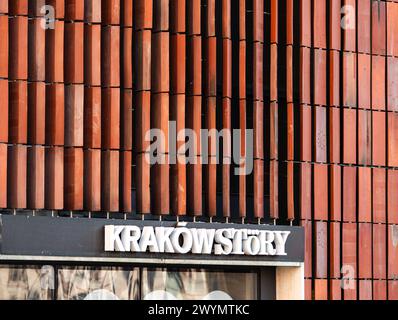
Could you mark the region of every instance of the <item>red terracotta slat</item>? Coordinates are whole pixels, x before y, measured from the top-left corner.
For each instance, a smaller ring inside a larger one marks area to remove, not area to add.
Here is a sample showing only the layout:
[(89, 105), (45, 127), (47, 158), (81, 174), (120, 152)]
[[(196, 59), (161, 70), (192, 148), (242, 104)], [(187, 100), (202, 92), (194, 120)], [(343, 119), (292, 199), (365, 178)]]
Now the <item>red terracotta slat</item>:
[(27, 207), (31, 209), (44, 209), (44, 146), (33, 146), (28, 148), (28, 169), (27, 175), (28, 179), (27, 184), (28, 185), (27, 192)]
[(9, 6), (8, 5), (8, 1), (2, 1), (0, 4), (0, 13), (8, 13)]
[[(264, 216), (264, 161), (262, 160), (254, 160), (254, 191), (253, 195), (254, 201), (254, 216), (258, 218), (263, 218)], [(225, 193), (224, 192), (228, 192), (228, 190), (224, 189), (223, 188), (223, 194)], [(223, 175), (223, 179), (225, 178)]]
[[(264, 1), (258, 0), (253, 0), (253, 41), (256, 42), (264, 42)], [(224, 2), (228, 2), (228, 0), (227, 1)]]
[(314, 171), (314, 183), (313, 187), (314, 207), (314, 218), (317, 220), (324, 220), (324, 221), (328, 220), (328, 165), (315, 164), (313, 165)]
[(328, 238), (327, 240), (328, 234), (328, 227), (327, 222), (322, 222), (316, 221), (315, 224), (315, 264), (315, 277), (318, 278), (326, 279), (328, 275)]
[[(217, 210), (217, 171), (216, 157), (214, 157), (214, 153), (210, 150), (216, 145), (212, 138), (209, 138), (208, 152), (209, 156), (208, 161), (209, 163), (206, 167), (206, 182), (205, 190), (207, 190), (206, 205), (206, 211), (208, 215), (212, 217), (216, 216)], [(210, 97), (206, 99), (206, 128), (213, 131), (216, 127), (216, 113), (217, 103), (215, 97)]]
[(358, 170), (358, 222), (372, 222), (372, 212), (371, 214), (372, 206), (372, 196), (371, 198), (372, 190), (372, 173), (371, 168), (367, 167), (359, 167)]
[(388, 300), (398, 300), (398, 281), (389, 281), (388, 284)]
[(373, 165), (382, 166), (386, 166), (386, 114), (383, 112), (372, 112), (373, 121), (372, 125), (373, 129), (372, 143), (373, 155)]
[(113, 25), (120, 24), (120, 0), (102, 0), (102, 22), (105, 24), (109, 25)]
[(311, 68), (310, 49), (308, 48), (300, 48), (300, 102), (302, 103), (309, 104), (311, 103), (311, 99), (310, 95), (311, 91), (311, 84), (310, 86), (311, 80)]
[[(248, 160), (246, 156), (247, 152), (246, 147), (247, 142), (246, 141), (246, 101), (242, 99), (239, 103), (240, 127), (241, 131), (240, 138), (240, 155), (243, 161), (241, 167), (241, 169), (245, 168), (246, 170), (247, 160)], [(239, 217), (245, 217), (247, 212), (246, 201), (246, 195), (247, 195), (246, 191), (247, 187), (246, 182), (246, 176), (242, 174), (239, 178)], [(216, 186), (212, 187), (215, 188)], [(210, 188), (209, 191), (210, 193)]]
[(336, 165), (330, 165), (330, 186), (329, 184), (330, 191), (330, 217), (331, 221), (341, 221), (342, 214), (341, 191), (341, 185), (342, 187), (341, 178), (341, 172), (342, 170), (340, 166)]
[(353, 167), (342, 167), (343, 191), (343, 222), (356, 222), (356, 200), (357, 178), (357, 168)]
[(197, 159), (197, 164), (191, 164), (193, 163), (187, 165), (187, 211), (189, 215), (196, 216), (200, 216), (203, 214), (202, 199), (202, 165), (198, 162), (201, 160)]
[(90, 211), (101, 211), (101, 150), (96, 150), (88, 149), (84, 151), (84, 209)]
[[(158, 144), (157, 152), (161, 154), (165, 154), (169, 153), (169, 143), (168, 139), (169, 133), (169, 95), (166, 93), (159, 94), (153, 94), (151, 98), (151, 128), (160, 130), (164, 137), (164, 141), (159, 141)], [(200, 109), (197, 110), (200, 112)]]
[(33, 82), (28, 84), (28, 143), (33, 144), (45, 144), (45, 101), (46, 95), (45, 90), (46, 90), (44, 82)]
[(311, 164), (305, 163), (300, 163), (300, 205), (301, 219), (311, 219), (311, 192), (312, 188), (311, 177), (312, 176), (311, 169)]
[(14, 143), (27, 143), (27, 127), (28, 105), (28, 91), (27, 82), (23, 81), (18, 81), (16, 82), (10, 82), (9, 85), (9, 142)]
[[(253, 149), (254, 154), (253, 154), (255, 159), (264, 159), (264, 103), (262, 102), (257, 101), (253, 103), (253, 118), (254, 140), (254, 151)], [(227, 123), (231, 121), (230, 119), (224, 119)]]
[(278, 92), (277, 88), (278, 80), (278, 70), (277, 66), (278, 58), (278, 48), (276, 44), (271, 44), (271, 57), (270, 76), (270, 100), (273, 101), (277, 101), (278, 99)]
[(358, 232), (358, 259), (359, 257), (358, 266), (358, 274), (359, 278), (364, 279), (372, 279), (372, 225), (368, 223), (359, 223)]
[[(278, 0), (271, 0), (270, 7), (271, 21), (270, 36), (271, 44), (274, 43), (278, 43), (278, 17), (279, 5)], [(306, 34), (307, 31), (310, 35), (311, 34), (310, 23), (310, 17), (311, 4), (307, 3), (309, 2), (308, 0), (303, 2), (302, 5), (301, 9), (305, 10), (305, 15), (302, 14), (301, 17), (304, 19), (301, 21), (308, 21), (308, 24), (306, 24), (306, 28), (304, 32), (301, 34)], [(304, 18), (308, 18), (308, 20), (306, 19)]]
[(316, 84), (313, 89), (314, 91), (314, 103), (317, 105), (326, 105), (326, 76), (327, 54), (325, 50), (315, 49), (314, 52), (314, 83)]
[(88, 148), (101, 148), (101, 88), (97, 87), (86, 87), (84, 90), (84, 146)]
[(64, 105), (64, 84), (53, 84), (46, 86), (46, 144), (51, 145), (64, 145), (64, 112), (65, 114)]
[(93, 24), (91, 25), (85, 25), (84, 28), (84, 81), (86, 85), (93, 86), (101, 86), (101, 26)]
[[(342, 72), (343, 72), (342, 76), (343, 96), (343, 100), (342, 102), (344, 106), (349, 107), (357, 107), (357, 57), (356, 53), (347, 52), (343, 52), (343, 68)], [(355, 39), (354, 42), (355, 44)]]
[(170, 50), (169, 45), (170, 41), (168, 32), (161, 32), (159, 33), (154, 33), (152, 36), (152, 75), (152, 92), (156, 93), (167, 92), (170, 90), (170, 69), (169, 71), (170, 63)]
[(135, 28), (136, 30), (151, 29), (153, 24), (153, 0), (145, 0), (141, 1), (134, 1), (134, 12)]
[(133, 51), (132, 52), (133, 44), (132, 45), (133, 38), (133, 32), (132, 28), (122, 28), (122, 35), (123, 39), (122, 44), (121, 68), (122, 72), (122, 84), (124, 88), (129, 88), (129, 89), (133, 88), (133, 55), (132, 57)]
[(357, 113), (355, 109), (348, 109), (344, 108), (343, 111), (343, 152), (343, 162), (347, 164), (356, 164), (357, 160), (356, 146), (357, 144)]
[[(186, 30), (186, 0), (173, 0), (171, 1), (170, 2), (170, 28), (172, 33), (184, 33)], [(210, 0), (208, 3), (208, 10), (211, 10), (211, 6), (212, 4), (214, 8), (214, 1)], [(210, 23), (209, 20), (209, 16), (208, 19), (208, 23)]]
[(84, 18), (85, 4), (85, 0), (68, 0), (66, 1), (65, 2), (65, 20), (73, 21), (77, 20), (82, 21)]
[(327, 160), (327, 120), (326, 122), (327, 116), (327, 109), (324, 107), (315, 106), (313, 109), (314, 125), (313, 123), (314, 137), (314, 151), (315, 161), (325, 163)]
[(330, 160), (333, 163), (339, 163), (340, 161), (340, 108), (336, 108), (332, 107), (334, 108), (329, 108), (329, 140)]
[(364, 300), (368, 301), (373, 300), (372, 297), (372, 281), (370, 280), (359, 280), (359, 300)]
[(270, 203), (269, 208), (269, 214), (271, 219), (278, 219), (279, 217), (279, 183), (278, 172), (279, 168), (278, 161), (272, 160), (271, 159), (269, 166), (270, 167), (269, 172), (269, 180), (270, 178), (269, 185), (270, 185), (269, 198)]
[(373, 299), (376, 300), (387, 300), (387, 281), (383, 280), (374, 280), (373, 283)]
[[(264, 81), (263, 78), (264, 68), (263, 64), (264, 56), (264, 47), (263, 43), (254, 43), (253, 46), (253, 100), (258, 100), (262, 101), (264, 99), (263, 94), (263, 85)], [(225, 62), (224, 58), (226, 58), (224, 54), (223, 59), (224, 65), (223, 76), (223, 96), (232, 97), (231, 81), (232, 77), (231, 62), (231, 51), (228, 52), (229, 55)], [(229, 51), (232, 47), (230, 41), (226, 42), (226, 41), (222, 44), (228, 44)], [(225, 46), (223, 46), (223, 51), (225, 50)]]
[(308, 278), (312, 277), (312, 222), (309, 220), (304, 220), (300, 221), (300, 226), (304, 227), (305, 237), (305, 243), (304, 247), (305, 249), (304, 254), (305, 252), (304, 267), (304, 273), (306, 278)]
[[(123, 212), (128, 213), (132, 211), (132, 155), (132, 151), (122, 151), (120, 154), (120, 168), (121, 172), (120, 177), (120, 210)], [(168, 192), (167, 195), (168, 197)]]
[(385, 97), (386, 91), (385, 93), (386, 83), (385, 79), (386, 69), (386, 58), (381, 56), (372, 56), (372, 110), (385, 110)]
[(132, 90), (123, 90), (122, 94), (122, 98), (120, 126), (121, 131), (120, 136), (121, 134), (121, 149), (127, 151), (132, 151), (133, 131), (132, 127), (133, 123), (133, 95)]
[(65, 175), (64, 183), (65, 201), (65, 210), (83, 210), (83, 183), (84, 171), (83, 148), (65, 148), (64, 153), (65, 160), (64, 161), (65, 167), (64, 171)]
[(341, 244), (341, 224), (337, 222), (330, 222), (330, 229), (329, 236), (330, 234), (329, 251), (330, 256), (329, 261), (330, 278), (340, 278), (341, 274), (341, 261), (340, 256), (341, 250), (340, 252)]
[(9, 20), (9, 52), (13, 53), (9, 57), (9, 78), (13, 80), (27, 80), (28, 76), (28, 17), (18, 16), (16, 17), (11, 17)]
[(336, 280), (334, 279), (329, 281), (329, 294), (330, 300), (340, 300), (342, 299), (341, 280)]
[(172, 93), (177, 94), (184, 94), (186, 87), (186, 36), (183, 34), (178, 34), (174, 35), (171, 35), (170, 48), (170, 89)]
[(83, 43), (84, 37), (84, 24), (80, 22), (74, 23), (65, 23), (65, 69), (64, 73), (65, 77), (65, 83), (83, 83), (84, 79), (84, 47)]
[(46, 149), (45, 170), (45, 207), (50, 210), (59, 210), (63, 209), (64, 205), (64, 151), (62, 147), (51, 147)]
[(398, 224), (398, 199), (395, 195), (397, 194), (398, 190), (398, 171), (394, 170), (388, 170), (387, 173), (387, 186), (388, 194), (387, 196), (388, 200), (387, 205), (388, 218), (388, 222), (394, 224)]
[(136, 158), (137, 172), (136, 178), (137, 194), (136, 196), (137, 200), (137, 213), (144, 214), (149, 214), (151, 211), (150, 185), (150, 165), (146, 158), (148, 156), (144, 154), (138, 154)]
[(357, 8), (358, 30), (361, 30), (358, 33), (358, 52), (366, 53), (369, 54), (371, 49), (371, 40), (370, 42), (371, 36), (371, 0), (363, 0), (357, 2)]
[(107, 87), (116, 87), (120, 86), (120, 52), (119, 48), (120, 44), (120, 26), (108, 26), (102, 28), (102, 35), (101, 40), (102, 44), (101, 61), (102, 61), (101, 66), (102, 86)]
[(7, 183), (8, 187), (8, 205), (7, 203), (8, 208), (17, 209), (25, 209), (27, 206), (27, 147), (22, 145), (13, 145), (8, 147), (8, 166), (7, 164), (8, 172), (8, 179)]
[(119, 211), (119, 151), (111, 151), (102, 151), (101, 164), (101, 192), (102, 210), (110, 212), (115, 212)]
[(102, 1), (94, 0), (85, 0), (84, 5), (84, 18), (85, 22), (92, 23), (100, 23), (102, 18), (102, 13), (101, 9)]
[(387, 226), (388, 230), (388, 279), (397, 279), (398, 273), (398, 226), (396, 225), (389, 225)]
[[(278, 119), (278, 103), (276, 102), (271, 102), (270, 107), (270, 130), (269, 134), (270, 146), (269, 155), (270, 159), (278, 159), (278, 127), (279, 124)], [(302, 140), (304, 139), (303, 137)]]
[[(357, 248), (356, 250), (357, 244), (357, 225), (353, 223), (343, 223), (342, 226), (342, 265), (348, 269), (346, 271), (352, 268), (352, 273), (350, 274), (353, 278), (357, 278)], [(344, 290), (345, 292), (351, 290)]]
[(340, 50), (341, 48), (341, 6), (342, 8), (341, 0), (335, 0), (329, 2), (329, 14), (330, 18), (329, 23), (329, 31), (330, 39), (329, 41), (330, 49), (336, 50)]
[(154, 21), (153, 30), (154, 32), (161, 31), (168, 31), (169, 29), (169, 10), (170, 0), (157, 0), (159, 1), (154, 1), (153, 7), (154, 13)]
[(312, 300), (312, 280), (310, 279), (305, 279), (304, 282), (304, 296), (305, 300), (309, 300), (308, 301)]
[(176, 139), (177, 139), (176, 143), (177, 153), (180, 154), (186, 154), (180, 148), (184, 146), (185, 142), (178, 139), (178, 133), (181, 132), (185, 132), (185, 127), (186, 129), (185, 122), (185, 107), (186, 99), (185, 95), (180, 94), (182, 95), (171, 95), (170, 98), (170, 121), (174, 121), (175, 123), (176, 132), (177, 136)]
[(9, 62), (8, 58), (9, 50), (9, 31), (8, 16), (4, 15), (0, 15), (0, 32), (2, 35), (2, 45), (0, 48), (0, 77), (8, 77), (9, 67)]
[(378, 223), (384, 223), (386, 220), (386, 190), (387, 186), (386, 181), (386, 170), (383, 168), (372, 168), (373, 174), (373, 181), (372, 179), (373, 184), (372, 188), (373, 196), (373, 222)]
[(45, 79), (45, 29), (41, 26), (42, 20), (40, 17), (35, 19), (29, 19), (29, 25), (28, 46), (29, 54), (28, 58), (29, 58), (28, 70), (29, 80), (34, 81), (44, 81)]
[(388, 2), (387, 5), (387, 55), (396, 56), (398, 56), (398, 45), (397, 47), (398, 39), (398, 3), (390, 2)]
[(49, 5), (53, 6), (55, 10), (55, 17), (56, 19), (60, 19), (64, 18), (65, 12), (65, 0), (45, 0), (48, 2), (45, 2)]
[(177, 155), (177, 163), (170, 166), (170, 202), (171, 212), (175, 215), (181, 216), (186, 215), (187, 208), (186, 201), (186, 174), (185, 155)]
[(170, 212), (170, 203), (169, 178), (169, 165), (156, 163), (151, 169), (151, 195), (152, 203), (151, 209), (153, 214), (158, 215), (168, 215)]
[(397, 167), (398, 165), (398, 113), (388, 113), (388, 165), (390, 166)]
[(0, 100), (0, 114), (2, 115), (0, 118), (0, 142), (8, 142), (8, 137), (9, 129), (8, 125), (9, 121), (9, 84), (7, 80), (0, 79), (0, 96), (2, 97)]
[(188, 16), (187, 23), (188, 21), (187, 28), (187, 33), (190, 35), (199, 35), (201, 32), (201, 1), (199, 0), (190, 0), (192, 1), (187, 1), (187, 12)]
[(372, 4), (372, 53), (375, 54), (384, 55), (386, 52), (386, 3), (383, 1), (376, 1), (378, 2), (373, 1)]
[(294, 92), (293, 85), (293, 47), (294, 46), (290, 45), (286, 47), (286, 100), (289, 104), (293, 102), (293, 96)]
[(46, 82), (62, 82), (64, 79), (64, 22), (56, 20), (55, 23), (54, 29), (50, 29), (46, 30), (46, 68), (45, 66), (46, 74)]
[(138, 92), (135, 97), (135, 108), (136, 130), (136, 135), (135, 133), (136, 141), (136, 152), (143, 152), (147, 151), (150, 145), (149, 141), (146, 140), (145, 137), (146, 134), (151, 127), (150, 118), (151, 100), (151, 96), (150, 92)]
[(132, 27), (133, 25), (133, 0), (121, 0), (120, 7), (121, 5), (121, 24), (125, 27)]
[(134, 46), (135, 54), (135, 70), (134, 74), (135, 80), (135, 89), (139, 91), (140, 90), (151, 90), (151, 30), (145, 30), (143, 31), (139, 31), (135, 33), (135, 42), (134, 40), (135, 48)]
[(102, 148), (111, 149), (119, 149), (120, 145), (120, 89), (116, 88), (107, 88), (102, 90), (102, 111), (101, 118), (102, 138), (101, 136), (102, 144)]
[(28, 13), (29, 17), (37, 17), (44, 16), (45, 12), (41, 12), (41, 10), (46, 4), (46, 0), (30, 0), (28, 6)]
[(287, 157), (287, 161), (291, 161), (295, 160), (295, 154), (294, 156), (295, 146), (295, 124), (294, 120), (295, 114), (295, 107), (293, 103), (288, 103), (287, 106)]
[[(397, 92), (396, 88), (398, 84), (398, 58), (388, 57), (387, 60), (387, 107), (389, 111), (398, 111), (398, 92)], [(397, 2), (397, 6), (398, 8), (398, 4)]]
[(358, 107), (365, 109), (370, 109), (371, 101), (370, 103), (371, 97), (371, 79), (370, 81), (371, 73), (371, 60), (370, 55), (366, 54), (358, 54)]
[(330, 67), (329, 76), (329, 91), (330, 99), (329, 104), (332, 106), (340, 106), (340, 52), (338, 51), (329, 51), (329, 69)]
[(16, 1), (9, 1), (9, 13), (12, 15), (28, 15), (28, 0), (20, 0)]
[(7, 206), (7, 174), (8, 170), (7, 166), (8, 162), (7, 160), (8, 148), (7, 144), (0, 143), (0, 148), (0, 208), (6, 208)]
[(344, 46), (343, 47), (345, 51), (349, 51), (353, 52), (356, 51), (356, 36), (357, 30), (356, 23), (356, 19), (355, 15), (356, 7), (357, 0), (344, 0), (344, 5), (346, 9), (344, 13), (344, 18), (346, 18), (342, 22), (346, 24), (345, 30), (344, 28), (343, 31), (343, 42)]
[(328, 280), (324, 280), (316, 279), (315, 282), (315, 300), (328, 300)]
[(295, 206), (295, 199), (294, 184), (295, 180), (294, 175), (294, 163), (292, 162), (288, 162), (287, 165), (287, 220), (291, 221), (295, 220), (295, 211), (296, 213)]
[[(312, 121), (311, 106), (301, 105), (300, 108), (300, 133), (301, 147), (300, 154), (301, 152), (300, 159), (302, 161), (312, 161), (312, 141), (313, 137), (311, 127), (312, 129)], [(278, 137), (277, 133), (275, 137)]]
[(386, 279), (387, 274), (386, 271), (387, 262), (386, 259), (386, 234), (387, 230), (386, 225), (382, 224), (374, 224), (373, 227), (373, 248), (372, 246), (373, 252), (373, 279)]
[(66, 85), (65, 88), (65, 146), (83, 147), (83, 144), (84, 105), (84, 85)]
[(319, 0), (321, 1), (317, 1), (313, 2), (313, 13), (314, 11), (313, 18), (313, 46), (316, 48), (322, 48), (326, 49), (326, 21), (327, 23), (326, 14), (326, 0)]
[(201, 44), (202, 44), (200, 36), (187, 37), (187, 93), (191, 95), (200, 95), (202, 88), (202, 65)]

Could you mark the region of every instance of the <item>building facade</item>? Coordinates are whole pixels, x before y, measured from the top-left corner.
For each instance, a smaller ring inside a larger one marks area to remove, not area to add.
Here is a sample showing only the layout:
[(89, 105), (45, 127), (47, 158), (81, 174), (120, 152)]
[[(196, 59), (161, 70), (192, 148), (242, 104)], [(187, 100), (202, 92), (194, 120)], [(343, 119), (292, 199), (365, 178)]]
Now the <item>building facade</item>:
[[(398, 1), (371, 0), (0, 0), (0, 204), (2, 245), (0, 255), (0, 299), (32, 298), (51, 299), (105, 298), (138, 299), (155, 297), (263, 299), (286, 298), (363, 300), (398, 299)], [(299, 234), (296, 249), (287, 239), (287, 260), (261, 257), (257, 263), (249, 257), (238, 262), (229, 256), (212, 266), (213, 257), (206, 254), (200, 262), (176, 261), (175, 255), (165, 262), (152, 254), (140, 260), (114, 252), (104, 255), (102, 228), (114, 224), (145, 225), (146, 220), (157, 224), (189, 222), (189, 230), (199, 224), (209, 228), (247, 228), (261, 234), (274, 226)], [(213, 136), (203, 139), (200, 130), (241, 130), (229, 145), (225, 136), (218, 145)], [(156, 152), (151, 149), (151, 129), (160, 129), (167, 139), (158, 141)], [(195, 148), (185, 153), (183, 148), (188, 130), (195, 136)], [(76, 223), (86, 224), (93, 233), (88, 237)], [(290, 285), (298, 289), (291, 297), (284, 292)], [(236, 174), (243, 164), (250, 169), (244, 174)], [(167, 161), (149, 162), (150, 155)], [(235, 151), (245, 163), (235, 161)], [(252, 132), (252, 139), (247, 139), (246, 132)]]

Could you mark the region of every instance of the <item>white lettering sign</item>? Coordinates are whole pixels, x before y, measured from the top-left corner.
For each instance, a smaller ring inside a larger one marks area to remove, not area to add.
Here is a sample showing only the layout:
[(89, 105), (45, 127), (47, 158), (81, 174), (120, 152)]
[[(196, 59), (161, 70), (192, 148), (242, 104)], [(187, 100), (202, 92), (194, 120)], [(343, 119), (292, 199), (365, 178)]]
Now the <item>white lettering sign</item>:
[(105, 227), (105, 251), (110, 252), (142, 252), (163, 253), (186, 254), (240, 255), (257, 256), (287, 256), (286, 243), (291, 231), (278, 231), (260, 230), (228, 228), (220, 229), (209, 229), (178, 227), (158, 227), (146, 226), (142, 228), (135, 226), (119, 226), (109, 225)]

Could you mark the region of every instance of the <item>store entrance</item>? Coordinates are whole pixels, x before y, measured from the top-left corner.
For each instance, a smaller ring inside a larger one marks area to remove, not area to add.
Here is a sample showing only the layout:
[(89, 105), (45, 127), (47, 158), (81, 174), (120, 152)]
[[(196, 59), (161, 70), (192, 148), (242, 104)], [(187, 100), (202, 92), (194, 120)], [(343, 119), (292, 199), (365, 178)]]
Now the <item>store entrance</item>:
[(77, 266), (44, 264), (35, 266), (21, 265), (0, 265), (0, 300), (157, 300), (244, 300), (275, 299), (275, 268), (266, 268), (253, 270), (238, 268), (223, 270), (216, 268), (197, 268), (183, 267), (179, 268), (171, 267), (166, 268), (148, 267), (106, 266)]

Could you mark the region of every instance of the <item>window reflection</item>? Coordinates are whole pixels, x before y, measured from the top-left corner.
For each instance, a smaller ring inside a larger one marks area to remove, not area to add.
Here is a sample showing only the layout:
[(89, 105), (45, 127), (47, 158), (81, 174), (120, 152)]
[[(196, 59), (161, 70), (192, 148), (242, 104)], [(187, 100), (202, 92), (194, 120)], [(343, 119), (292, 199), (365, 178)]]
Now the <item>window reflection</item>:
[(135, 300), (139, 298), (139, 269), (127, 270), (123, 270), (122, 268), (110, 267), (101, 268), (81, 267), (63, 267), (58, 269), (58, 284), (57, 299), (62, 300)]
[[(48, 300), (53, 299), (54, 288), (48, 280), (49, 275), (51, 279), (55, 278), (50, 274), (53, 267), (45, 266), (41, 267), (27, 266), (0, 266), (0, 300)], [(43, 272), (43, 268), (45, 268), (45, 272)]]
[(191, 269), (174, 271), (165, 269), (148, 269), (144, 268), (142, 278), (142, 298), (147, 300), (158, 299), (173, 300), (171, 299), (188, 300), (248, 300), (257, 299), (257, 273), (251, 273), (213, 272), (214, 271)]

